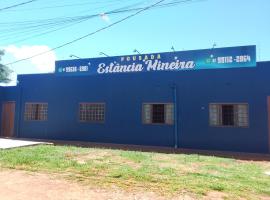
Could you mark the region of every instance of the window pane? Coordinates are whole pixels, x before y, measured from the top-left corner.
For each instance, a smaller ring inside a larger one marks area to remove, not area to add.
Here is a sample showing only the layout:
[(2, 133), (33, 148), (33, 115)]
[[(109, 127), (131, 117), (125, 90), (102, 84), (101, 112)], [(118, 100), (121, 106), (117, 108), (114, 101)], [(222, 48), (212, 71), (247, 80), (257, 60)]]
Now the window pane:
[(235, 124), (234, 105), (222, 105), (222, 125), (229, 126), (234, 126)]
[(220, 124), (220, 105), (214, 104), (210, 104), (209, 107), (209, 115), (210, 125), (215, 126), (221, 125)]
[(166, 104), (165, 107), (165, 120), (166, 124), (173, 124), (174, 122), (174, 105), (172, 104)]
[(237, 125), (241, 127), (245, 127), (248, 126), (248, 105), (246, 104), (241, 104), (237, 105)]
[(165, 123), (165, 117), (164, 104), (153, 104), (152, 107), (152, 123)]
[(143, 122), (146, 123), (151, 123), (152, 119), (151, 116), (151, 112), (152, 108), (151, 110), (152, 105), (148, 104), (143, 104)]

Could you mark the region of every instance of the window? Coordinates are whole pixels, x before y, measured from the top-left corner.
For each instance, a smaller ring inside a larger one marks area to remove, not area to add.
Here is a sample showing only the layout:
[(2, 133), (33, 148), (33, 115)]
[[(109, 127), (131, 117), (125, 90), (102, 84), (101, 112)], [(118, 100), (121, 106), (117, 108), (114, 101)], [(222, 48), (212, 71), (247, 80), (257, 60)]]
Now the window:
[(82, 122), (104, 122), (105, 120), (105, 104), (103, 103), (80, 103), (79, 106), (79, 120)]
[(213, 126), (225, 126), (244, 127), (248, 127), (249, 123), (248, 114), (248, 104), (210, 104), (209, 107), (209, 117), (210, 125)]
[(48, 110), (48, 104), (46, 103), (25, 103), (25, 108), (24, 119), (27, 121), (45, 121), (47, 120)]
[(173, 124), (174, 122), (174, 105), (171, 103), (162, 104), (158, 103), (150, 104), (146, 103), (144, 104), (143, 105), (143, 123), (148, 124)]

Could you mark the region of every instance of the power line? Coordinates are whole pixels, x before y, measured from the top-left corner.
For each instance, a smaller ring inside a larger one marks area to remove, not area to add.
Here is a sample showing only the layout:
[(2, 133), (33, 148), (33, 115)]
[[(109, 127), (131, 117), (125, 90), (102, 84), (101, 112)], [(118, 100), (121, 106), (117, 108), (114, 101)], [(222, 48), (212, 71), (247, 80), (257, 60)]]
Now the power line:
[[(32, 11), (36, 10), (53, 9), (69, 7), (77, 7), (89, 5), (98, 5), (106, 3), (112, 4), (110, 3), (123, 1), (125, 0), (111, 0), (113, 1), (108, 1), (104, 2), (100, 1), (92, 2), (81, 3), (83, 2), (78, 3), (62, 4), (47, 6), (33, 8), (23, 9), (8, 10), (13, 12), (24, 11)], [(46, 2), (47, 4), (47, 1)]]
[[(56, 26), (62, 26), (70, 23), (74, 24), (73, 23), (78, 21), (79, 23), (83, 20), (91, 19), (91, 18), (100, 16), (100, 13), (95, 13), (97, 14), (79, 16), (71, 17), (62, 17), (39, 20), (30, 21), (8, 22), (0, 23), (0, 36), (6, 34), (7, 32), (9, 37), (12, 36), (12, 33), (16, 35), (22, 33), (26, 33), (22, 30), (29, 30), (31, 34), (33, 32), (31, 31), (36, 31), (36, 30), (52, 28)], [(104, 13), (109, 14), (113, 14), (125, 12), (130, 10), (124, 10), (140, 4), (138, 3), (130, 5), (124, 7), (115, 9)]]
[(121, 19), (111, 24), (97, 30), (93, 32), (92, 32), (80, 37), (68, 42), (53, 48), (51, 50), (45, 51), (29, 57), (22, 59), (9, 63), (8, 63), (4, 65), (9, 65), (17, 63), (23, 61), (31, 59), (38, 56), (46, 54), (50, 52), (61, 48), (71, 44), (88, 37), (93, 35), (97, 33), (107, 29), (122, 22), (134, 17), (139, 14), (152, 8), (156, 6), (165, 1), (166, 0), (161, 0), (157, 2), (140, 10), (133, 14), (129, 15), (128, 16)]
[[(36, 20), (22, 21), (14, 21), (4, 22), (0, 22), (1, 27), (6, 26), (13, 26), (31, 24), (39, 23), (43, 23), (66, 20), (67, 19), (73, 19), (85, 17), (90, 16), (88, 15), (81, 15), (83, 16), (65, 17), (60, 17), (45, 19)], [(141, 2), (137, 3), (122, 7), (120, 8), (112, 10), (114, 11), (105, 12), (103, 13), (109, 14), (117, 12), (135, 11), (143, 9), (143, 7), (134, 7), (141, 4), (142, 4), (143, 1), (139, 1)], [(186, 3), (189, 2), (194, 1), (192, 2), (199, 1), (203, 1), (201, 0), (174, 0), (172, 1), (167, 3), (161, 4), (155, 7), (163, 7), (178, 4), (186, 2)], [(104, 8), (104, 7), (105, 6), (101, 7)]]
[[(95, 17), (99, 17), (101, 15), (99, 14), (92, 14), (94, 15), (89, 15), (73, 17), (59, 18), (43, 20), (37, 22), (41, 22), (44, 24), (40, 24), (34, 25), (35, 21), (26, 21), (26, 23), (30, 25), (28, 25), (24, 27), (20, 27), (18, 32), (17, 28), (4, 29), (0, 32), (0, 37), (2, 42), (6, 40), (9, 40), (13, 38), (17, 35), (23, 34), (24, 35), (31, 34), (30, 36), (21, 38), (16, 40), (16, 41), (11, 42), (14, 43), (21, 42), (26, 40), (31, 39), (51, 33), (71, 26), (84, 22)], [(139, 5), (137, 4), (139, 3), (135, 4), (116, 9), (111, 11), (105, 12), (108, 15), (112, 15), (138, 11), (143, 9), (142, 7), (132, 8), (134, 6)], [(197, 0), (174, 0), (174, 1), (157, 5), (155, 8), (159, 8), (170, 7), (170, 6), (182, 3), (194, 2)], [(7, 37), (1, 36), (5, 34), (6, 31), (10, 34)], [(18, 25), (19, 25), (24, 22), (17, 22)], [(46, 31), (41, 32), (43, 31), (41, 30), (46, 29)], [(13, 22), (13, 24), (16, 24), (16, 22)]]
[[(52, 9), (62, 8), (71, 7), (77, 7), (89, 5), (98, 4), (105, 3), (103, 2), (94, 2), (96, 3), (90, 2), (86, 2), (88, 3), (77, 3), (65, 4), (59, 5), (47, 6), (35, 8), (24, 9), (20, 9), (12, 10), (13, 11), (17, 11), (15, 12), (22, 11), (30, 11), (37, 10)], [(120, 0), (116, 0), (118, 1)]]
[[(47, 22), (43, 24), (32, 25), (29, 25), (33, 22), (29, 21), (30, 23), (28, 26), (20, 28), (20, 31), (17, 31), (17, 28), (8, 29), (4, 29), (0, 32), (1, 43), (2, 41), (8, 40), (15, 37), (21, 34), (26, 35), (31, 33), (34, 34), (25, 38), (22, 38), (12, 42), (13, 43), (15, 43), (23, 41), (51, 33), (71, 26), (84, 22), (95, 17), (99, 17), (101, 15), (99, 14), (94, 14), (92, 15), (81, 16), (75, 17), (63, 18), (59, 18), (60, 21), (53, 21), (52, 19), (46, 20)], [(117, 13), (113, 13), (118, 10), (118, 13), (124, 12), (126, 12), (126, 10), (120, 10), (126, 8), (127, 8), (127, 5), (126, 7), (118, 8), (118, 9), (106, 12), (106, 14), (110, 13), (117, 14)], [(9, 35), (6, 37), (1, 36), (5, 34), (5, 32), (9, 32)], [(46, 31), (44, 32), (40, 32), (44, 29), (46, 29)], [(133, 5), (129, 5), (128, 7), (130, 7)]]
[[(13, 43), (17, 43), (31, 39), (45, 35), (49, 34), (50, 33), (57, 32), (55, 31), (61, 30), (65, 28), (67, 28), (71, 26), (76, 25), (90, 19), (89, 17), (88, 19), (84, 19), (80, 21), (78, 21), (74, 23), (65, 25), (66, 26), (61, 26), (61, 27), (50, 30), (48, 30), (44, 32), (39, 33), (28, 37), (22, 38), (12, 42)], [(10, 38), (6, 39), (7, 40)]]
[(24, 2), (17, 4), (13, 5), (2, 8), (0, 8), (0, 12), (1, 11), (13, 8), (21, 6), (27, 4), (37, 1), (38, 0), (31, 0), (29, 1)]

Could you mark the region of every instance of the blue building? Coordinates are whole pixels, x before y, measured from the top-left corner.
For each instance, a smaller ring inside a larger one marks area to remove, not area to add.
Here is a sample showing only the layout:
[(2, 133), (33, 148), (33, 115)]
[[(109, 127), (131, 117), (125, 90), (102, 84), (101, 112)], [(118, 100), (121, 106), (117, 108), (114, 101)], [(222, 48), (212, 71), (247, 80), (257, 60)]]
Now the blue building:
[(256, 53), (255, 46), (246, 46), (188, 51), (99, 58), (56, 61), (55, 73), (45, 74), (19, 75), (17, 87), (0, 87), (1, 115), (1, 135), (12, 137), (65, 140), (89, 141), (94, 142), (144, 145), (203, 149), (266, 153), (270, 152), (270, 62), (256, 62)]

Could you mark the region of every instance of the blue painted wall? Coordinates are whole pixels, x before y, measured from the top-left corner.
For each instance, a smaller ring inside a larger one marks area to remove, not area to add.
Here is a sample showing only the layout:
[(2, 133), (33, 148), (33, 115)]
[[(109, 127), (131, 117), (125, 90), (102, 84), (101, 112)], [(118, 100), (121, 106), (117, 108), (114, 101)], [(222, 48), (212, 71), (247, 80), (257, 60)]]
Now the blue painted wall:
[[(267, 98), (270, 94), (270, 62), (257, 63), (257, 68), (246, 68), (167, 72), (120, 74), (89, 76), (58, 76), (54, 74), (26, 75), (19, 76), (19, 86), (12, 88), (5, 88), (5, 99), (11, 100), (16, 99), (16, 136), (21, 137), (89, 141), (102, 142), (164, 146), (174, 147), (174, 126), (166, 125), (148, 125), (142, 124), (142, 103), (149, 102), (173, 102), (173, 84), (177, 86), (178, 126), (179, 139), (178, 143), (180, 147), (206, 149), (254, 152), (268, 152)], [(209, 114), (208, 107), (209, 103), (249, 103), (249, 128), (218, 128), (209, 126)], [(78, 122), (78, 110), (79, 102), (106, 102), (105, 123), (98, 124)], [(48, 121), (24, 121), (23, 115), (25, 102), (48, 102)]]

